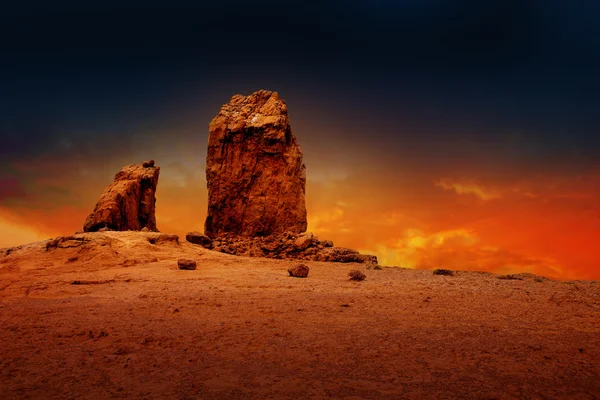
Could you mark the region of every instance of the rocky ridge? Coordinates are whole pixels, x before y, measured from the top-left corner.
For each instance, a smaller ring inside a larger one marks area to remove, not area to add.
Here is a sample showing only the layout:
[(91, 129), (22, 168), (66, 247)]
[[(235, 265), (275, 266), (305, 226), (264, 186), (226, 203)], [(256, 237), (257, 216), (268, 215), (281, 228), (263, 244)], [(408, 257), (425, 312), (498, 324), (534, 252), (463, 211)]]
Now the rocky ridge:
[(361, 254), (356, 250), (340, 247), (334, 247), (332, 241), (326, 240), (320, 240), (310, 232), (299, 234), (288, 232), (281, 234), (250, 238), (233, 235), (222, 235), (213, 240), (197, 233), (190, 232), (186, 236), (186, 240), (191, 243), (198, 244), (205, 248), (215, 251), (239, 256), (260, 257), (287, 260), (300, 260), (323, 261), (349, 263), (353, 262), (371, 264), (377, 264), (377, 257), (373, 255), (367, 255)]

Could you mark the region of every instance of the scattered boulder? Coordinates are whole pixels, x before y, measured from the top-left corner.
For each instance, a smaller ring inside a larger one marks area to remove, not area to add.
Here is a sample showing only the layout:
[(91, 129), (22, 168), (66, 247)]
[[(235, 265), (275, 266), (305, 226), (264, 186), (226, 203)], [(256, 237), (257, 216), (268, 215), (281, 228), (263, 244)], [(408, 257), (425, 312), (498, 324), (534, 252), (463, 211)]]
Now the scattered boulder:
[(150, 230), (146, 227), (144, 227), (139, 231), (147, 233), (148, 232), (150, 232)]
[(349, 272), (350, 280), (357, 281), (363, 281), (366, 277), (366, 275), (359, 270), (353, 270)]
[(160, 168), (154, 165), (155, 161), (151, 160), (142, 164), (134, 164), (124, 167), (115, 175), (114, 182), (106, 187), (93, 211), (87, 218), (84, 224), (84, 232), (92, 232), (106, 230), (122, 231), (131, 230), (139, 230), (145, 227), (152, 231), (157, 231), (155, 215), (155, 194), (159, 176)]
[(212, 244), (212, 240), (207, 236), (198, 232), (190, 232), (186, 234), (186, 240), (191, 243), (200, 245), (206, 248), (210, 248)]
[(455, 272), (453, 270), (445, 269), (434, 269), (433, 272), (434, 275), (441, 275), (450, 276), (454, 276)]
[(208, 210), (205, 226), (205, 234), (212, 238), (227, 234), (249, 237), (279, 234), (289, 231), (295, 233), (305, 232), (307, 225), (305, 199), (306, 172), (301, 149), (291, 131), (286, 103), (275, 92), (260, 90), (248, 96), (236, 95), (224, 105), (209, 126), (209, 140), (206, 165), (206, 175), (208, 191)]
[(178, 268), (181, 270), (195, 270), (197, 265), (195, 261), (187, 259), (179, 259), (177, 263), (178, 263)]
[(304, 278), (308, 276), (309, 271), (309, 267), (303, 264), (296, 264), (288, 269), (288, 272), (290, 276), (295, 277)]

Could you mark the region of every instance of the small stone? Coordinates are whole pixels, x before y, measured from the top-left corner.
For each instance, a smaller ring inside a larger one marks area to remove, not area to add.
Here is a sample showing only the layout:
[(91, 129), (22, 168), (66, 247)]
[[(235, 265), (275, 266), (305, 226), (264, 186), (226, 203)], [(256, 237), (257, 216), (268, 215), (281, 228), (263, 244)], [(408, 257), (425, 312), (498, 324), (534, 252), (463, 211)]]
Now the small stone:
[(303, 264), (297, 264), (287, 270), (290, 276), (295, 277), (304, 278), (308, 276), (309, 271), (309, 267)]
[(179, 259), (177, 263), (180, 270), (194, 270), (196, 269), (197, 263), (195, 261), (187, 259)]
[(332, 247), (334, 246), (333, 241), (329, 240), (325, 240), (321, 242), (321, 243), (323, 247)]
[(141, 230), (141, 232), (150, 232), (150, 229), (146, 228), (148, 227), (143, 227)]
[(142, 164), (144, 168), (154, 167), (155, 163), (155, 161), (154, 160), (151, 160), (147, 161)]
[(454, 276), (454, 271), (446, 269), (435, 269), (433, 272), (434, 275), (439, 275)]

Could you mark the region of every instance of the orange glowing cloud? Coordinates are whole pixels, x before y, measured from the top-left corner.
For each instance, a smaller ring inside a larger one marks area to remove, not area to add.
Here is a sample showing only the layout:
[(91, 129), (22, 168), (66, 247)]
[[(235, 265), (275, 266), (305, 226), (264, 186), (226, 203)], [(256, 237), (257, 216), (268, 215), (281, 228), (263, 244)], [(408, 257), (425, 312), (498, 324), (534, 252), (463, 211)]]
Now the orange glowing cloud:
[(495, 189), (488, 187), (484, 187), (484, 186), (473, 181), (451, 181), (442, 179), (434, 182), (435, 186), (439, 187), (445, 190), (452, 190), (459, 194), (469, 194), (473, 195), (482, 200), (490, 200), (500, 198), (501, 194)]
[(488, 271), (501, 273), (528, 272), (566, 279), (600, 279), (600, 269), (596, 263), (600, 258), (600, 251), (595, 243), (600, 234), (600, 211), (597, 206), (600, 192), (598, 174), (590, 174), (586, 176), (569, 178), (535, 177), (514, 182), (488, 182), (484, 184), (482, 180), (447, 180), (431, 185), (410, 181), (404, 185), (389, 186), (394, 177), (384, 176), (380, 179), (364, 180), (358, 175), (351, 175), (345, 179), (309, 183), (307, 190), (309, 217), (309, 229), (341, 246), (355, 248), (377, 255), (382, 264), (416, 268), (447, 268)]
[(488, 271), (498, 273), (505, 273), (528, 272), (554, 277), (563, 275), (560, 267), (556, 261), (548, 257), (542, 258), (513, 252), (486, 244), (474, 233), (464, 229), (436, 232), (429, 234), (417, 229), (406, 229), (401, 237), (390, 241), (386, 244), (379, 245), (376, 250), (381, 256), (383, 264), (398, 265), (405, 267), (421, 269), (432, 269), (440, 267), (461, 270)]

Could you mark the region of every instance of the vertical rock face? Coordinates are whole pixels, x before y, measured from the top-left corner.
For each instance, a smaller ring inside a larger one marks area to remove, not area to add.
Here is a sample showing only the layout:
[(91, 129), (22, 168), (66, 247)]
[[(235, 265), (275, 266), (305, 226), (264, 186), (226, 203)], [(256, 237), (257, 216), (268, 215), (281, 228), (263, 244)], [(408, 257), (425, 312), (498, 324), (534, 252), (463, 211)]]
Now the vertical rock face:
[(94, 210), (87, 218), (84, 225), (84, 232), (90, 232), (97, 231), (103, 228), (116, 231), (148, 229), (152, 231), (157, 231), (155, 213), (155, 194), (159, 176), (160, 168), (154, 165), (155, 161), (151, 160), (142, 164), (135, 164), (124, 167), (115, 175), (114, 182), (106, 187)]
[(274, 92), (261, 90), (248, 96), (234, 95), (209, 125), (209, 141), (206, 166), (206, 174), (209, 198), (207, 218), (205, 224), (205, 234), (213, 238), (227, 233), (238, 236), (264, 236), (288, 231), (298, 233), (305, 231), (307, 226), (305, 199), (306, 170), (302, 160), (303, 154), (291, 131), (286, 103)]

